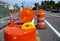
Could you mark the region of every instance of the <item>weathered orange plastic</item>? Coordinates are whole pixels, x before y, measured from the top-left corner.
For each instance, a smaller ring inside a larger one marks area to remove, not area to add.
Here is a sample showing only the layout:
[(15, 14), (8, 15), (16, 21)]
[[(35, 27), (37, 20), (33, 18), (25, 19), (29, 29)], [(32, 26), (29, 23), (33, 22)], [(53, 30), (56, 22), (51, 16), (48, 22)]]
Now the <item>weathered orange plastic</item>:
[(34, 17), (34, 13), (33, 10), (32, 10), (29, 8), (24, 8), (19, 14), (19, 19), (20, 19), (24, 22), (31, 22)]
[(5, 41), (36, 41), (36, 29), (23, 30), (20, 28), (20, 29), (16, 27), (11, 27), (13, 28), (9, 27), (6, 27), (4, 30), (4, 37)]

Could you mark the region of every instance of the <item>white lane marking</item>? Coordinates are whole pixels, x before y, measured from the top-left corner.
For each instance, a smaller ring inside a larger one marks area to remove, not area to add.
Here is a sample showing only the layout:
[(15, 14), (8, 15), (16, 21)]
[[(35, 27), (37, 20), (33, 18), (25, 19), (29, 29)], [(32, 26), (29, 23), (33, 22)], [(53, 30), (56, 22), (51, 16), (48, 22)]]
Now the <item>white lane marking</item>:
[(60, 39), (60, 34), (49, 22), (45, 20), (45, 21), (50, 27), (56, 34)]
[(55, 14), (49, 14), (47, 15), (51, 15), (51, 16), (60, 18), (60, 16)]

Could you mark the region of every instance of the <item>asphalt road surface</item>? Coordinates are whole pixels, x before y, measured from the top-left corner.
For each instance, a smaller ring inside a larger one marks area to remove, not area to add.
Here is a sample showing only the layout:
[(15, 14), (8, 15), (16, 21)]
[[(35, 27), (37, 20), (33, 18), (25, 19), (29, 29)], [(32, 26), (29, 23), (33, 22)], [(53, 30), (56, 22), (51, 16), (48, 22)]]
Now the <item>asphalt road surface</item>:
[[(41, 41), (60, 41), (60, 21), (59, 12), (57, 15), (57, 13), (45, 12), (45, 25), (46, 29), (41, 29), (43, 30), (39, 29), (36, 30), (38, 30), (38, 34), (40, 38)], [(0, 29), (0, 41), (4, 41), (3, 29)], [(1, 24), (0, 28), (2, 26)], [(6, 24), (6, 23), (5, 22), (5, 24)]]
[(45, 12), (45, 22), (46, 24), (45, 25), (47, 28), (43, 30), (38, 30), (39, 32), (39, 34), (41, 41), (60, 41), (60, 17), (57, 16), (59, 16), (59, 12), (58, 14), (50, 12)]
[[(0, 24), (1, 22), (0, 26), (0, 30), (1, 29), (8, 24), (9, 24), (10, 20), (9, 22), (9, 17), (4, 18), (0, 19)], [(18, 19), (18, 13), (14, 13), (12, 17), (14, 19), (11, 21), (14, 21)], [(3, 19), (4, 23), (1, 23)]]

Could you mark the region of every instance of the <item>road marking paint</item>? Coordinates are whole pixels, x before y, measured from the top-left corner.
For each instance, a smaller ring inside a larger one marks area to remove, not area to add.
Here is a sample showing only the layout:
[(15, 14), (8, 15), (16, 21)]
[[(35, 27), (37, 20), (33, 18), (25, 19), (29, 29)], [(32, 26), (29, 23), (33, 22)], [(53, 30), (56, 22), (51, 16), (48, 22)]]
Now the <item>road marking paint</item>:
[(36, 32), (37, 36), (36, 41), (40, 41), (40, 38), (38, 34), (38, 29)]
[(47, 14), (55, 17), (59, 17), (60, 19), (60, 16), (59, 15), (51, 14)]
[(38, 35), (36, 39), (38, 41), (40, 41), (40, 37)]
[(37, 36), (38, 34), (38, 29), (36, 32)]
[(49, 22), (45, 20), (45, 21), (49, 26), (56, 34), (60, 39), (60, 34)]

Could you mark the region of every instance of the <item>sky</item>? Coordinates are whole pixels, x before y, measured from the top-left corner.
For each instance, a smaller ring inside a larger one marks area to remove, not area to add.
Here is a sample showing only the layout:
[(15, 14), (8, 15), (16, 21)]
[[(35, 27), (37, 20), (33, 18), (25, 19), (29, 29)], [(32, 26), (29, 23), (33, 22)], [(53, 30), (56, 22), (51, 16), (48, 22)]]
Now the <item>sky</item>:
[[(12, 4), (18, 4), (18, 6), (21, 6), (22, 5), (22, 1), (24, 6), (28, 6), (33, 7), (35, 2), (37, 2), (41, 5), (42, 0), (2, 0), (5, 2)], [(57, 3), (59, 1), (60, 1), (60, 0), (55, 0), (53, 0)]]

